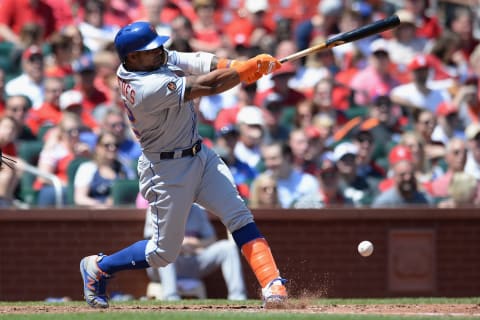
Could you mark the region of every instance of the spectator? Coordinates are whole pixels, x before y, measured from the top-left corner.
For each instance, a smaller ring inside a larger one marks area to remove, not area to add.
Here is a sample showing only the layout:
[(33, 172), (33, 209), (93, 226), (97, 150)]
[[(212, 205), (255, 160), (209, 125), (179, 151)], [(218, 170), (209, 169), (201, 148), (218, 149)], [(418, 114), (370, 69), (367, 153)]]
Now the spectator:
[(442, 35), (435, 40), (430, 51), (429, 59), (431, 59), (434, 71), (434, 75), (432, 78), (433, 82), (437, 82), (437, 86), (442, 86), (446, 88), (455, 86), (455, 81), (464, 81), (468, 76), (469, 70), (468, 61), (465, 56), (461, 51), (461, 40), (459, 35), (447, 30)]
[(314, 116), (312, 120), (312, 126), (305, 128), (308, 130), (313, 130), (318, 137), (321, 141), (324, 149), (325, 148), (331, 149), (331, 146), (335, 143), (334, 138), (334, 131), (335, 121), (329, 114), (319, 113)]
[(20, 33), (25, 24), (34, 22), (40, 26), (43, 35), (43, 39), (47, 39), (54, 31), (59, 30), (60, 26), (55, 16), (54, 11), (55, 10), (47, 1), (39, 0), (35, 1), (17, 0), (2, 0), (2, 10), (0, 10), (0, 38), (13, 43), (21, 48)]
[(250, 185), (257, 174), (257, 171), (253, 169), (247, 164), (236, 157), (234, 153), (235, 146), (238, 140), (239, 133), (235, 126), (226, 126), (218, 131), (216, 142), (214, 148), (217, 153), (227, 165), (232, 173), (234, 182), (241, 197), (246, 200), (250, 194)]
[(273, 87), (262, 91), (259, 91), (255, 99), (255, 104), (260, 106), (265, 104), (265, 100), (268, 95), (275, 93), (279, 95), (282, 99), (281, 103), (283, 107), (292, 107), (307, 97), (301, 92), (297, 90), (291, 88), (288, 83), (291, 78), (295, 76), (296, 72), (296, 69), (294, 65), (290, 63), (282, 64), (282, 68), (278, 69), (271, 74), (271, 79), (273, 82)]
[(263, 115), (265, 122), (265, 141), (282, 140), (288, 139), (290, 129), (284, 122), (282, 118), (284, 114), (284, 109), (282, 103), (282, 99), (277, 93), (272, 93), (266, 97), (264, 101), (264, 105), (262, 107)]
[(267, 52), (274, 41), (274, 32), (272, 27), (266, 24), (264, 19), (266, 12), (269, 8), (268, 0), (245, 0), (244, 11), (245, 16), (235, 18), (231, 23), (227, 25), (224, 31), (228, 37), (230, 42), (233, 46), (241, 45), (245, 47), (254, 47), (259, 48), (263, 52)]
[(22, 74), (8, 81), (5, 88), (7, 95), (20, 95), (18, 94), (26, 95), (32, 102), (32, 106), (34, 109), (38, 109), (44, 101), (44, 56), (40, 48), (36, 46), (31, 46), (24, 51), (22, 55)]
[(332, 152), (325, 153), (319, 167), (318, 175), (317, 175), (320, 187), (319, 191), (322, 207), (334, 207), (353, 206), (352, 199), (345, 196), (340, 187), (340, 179), (338, 170), (337, 166), (333, 160), (333, 156)]
[[(92, 114), (85, 110), (84, 105), (84, 100), (83, 95), (79, 91), (73, 90), (67, 90), (60, 95), (59, 100), (59, 106), (62, 113), (67, 112), (73, 113), (80, 117), (84, 126), (82, 129), (82, 133), (88, 132), (92, 132), (97, 129), (97, 123)], [(83, 136), (82, 140), (85, 138)]]
[(374, 97), (388, 95), (392, 89), (400, 83), (392, 76), (391, 72), (388, 45), (387, 40), (380, 38), (371, 42), (370, 49), (369, 47), (371, 53), (368, 58), (368, 64), (366, 68), (358, 72), (351, 80), (350, 85), (356, 92), (355, 97), (355, 103), (359, 105), (369, 105)]
[(93, 55), (87, 54), (78, 59), (73, 62), (74, 78), (75, 85), (73, 89), (81, 92), (83, 96), (83, 106), (85, 111), (89, 113), (93, 113), (96, 107), (101, 104), (105, 103), (107, 100), (107, 96), (102, 92), (95, 87), (94, 83), (97, 73), (96, 67), (93, 61)]
[[(274, 48), (274, 56), (279, 57), (285, 57), (298, 52), (297, 47), (295, 43), (292, 39), (287, 39), (278, 42)], [(299, 90), (301, 79), (302, 70), (301, 69), (300, 60), (295, 60), (288, 63), (289, 65), (294, 67), (295, 73), (288, 81), (288, 86), (295, 89)], [(263, 92), (274, 87), (274, 83), (272, 80), (272, 75), (271, 73), (257, 81), (257, 89), (259, 92)]]
[(106, 113), (111, 109), (116, 109), (123, 112), (124, 108), (124, 103), (121, 97), (120, 92), (120, 88), (116, 74), (111, 74), (105, 77), (105, 83), (106, 87), (105, 89), (108, 100), (103, 103), (99, 104), (93, 111), (92, 115), (96, 122), (100, 124), (105, 116)]
[(331, 35), (339, 33), (339, 23), (343, 8), (342, 2), (335, 0), (322, 0), (318, 2), (317, 12), (308, 19), (300, 22), (296, 28), (295, 33), (295, 37), (298, 49), (301, 50), (305, 49), (309, 46), (311, 39), (315, 38), (315, 36), (322, 36), (326, 38)]
[(478, 40), (474, 38), (473, 33), (473, 28), (474, 14), (471, 7), (465, 6), (457, 6), (454, 10), (452, 16), (446, 24), (448, 29), (461, 37), (461, 43), (460, 47), (465, 59), (468, 59), (471, 54), (478, 43)]
[(314, 175), (317, 171), (317, 165), (316, 160), (314, 157), (314, 153), (311, 147), (308, 133), (307, 129), (295, 129), (291, 131), (287, 143), (289, 147), (292, 152), (292, 163), (293, 167), (302, 172), (305, 172)]
[(116, 76), (116, 69), (121, 63), (116, 53), (108, 49), (104, 49), (97, 52), (93, 57), (93, 62), (95, 66), (96, 75), (94, 81), (94, 86), (105, 95), (106, 99), (105, 104), (111, 103), (115, 96), (120, 96), (119, 92), (112, 96), (112, 93), (109, 87), (109, 83), (108, 82), (111, 76)]
[(67, 36), (68, 37), (72, 40), (72, 46), (71, 50), (72, 56), (72, 61), (74, 61), (78, 59), (83, 55), (89, 52), (89, 49), (84, 45), (82, 33), (80, 31), (77, 25), (70, 24), (70, 25), (65, 26), (61, 31), (62, 34)]
[(449, 194), (448, 189), (450, 184), (452, 180), (453, 175), (458, 172), (463, 172), (465, 167), (467, 156), (467, 147), (465, 141), (459, 138), (454, 137), (447, 144), (445, 160), (447, 165), (447, 171), (429, 184), (427, 187), (427, 189), (430, 195), (435, 198), (446, 198)]
[(17, 134), (17, 139), (22, 140), (36, 140), (36, 137), (26, 123), (26, 117), (29, 110), (31, 106), (31, 102), (27, 96), (21, 95), (12, 95), (7, 98), (5, 108), (4, 115), (9, 116), (15, 119), (20, 126), (20, 130)]
[(195, 52), (196, 51), (205, 51), (213, 53), (224, 44), (222, 39), (222, 35), (216, 24), (214, 12), (215, 14), (216, 0), (193, 0), (192, 5), (198, 18), (193, 23), (193, 27), (194, 35), (190, 42)]
[(295, 108), (295, 112), (292, 125), (293, 128), (303, 128), (305, 129), (309, 127), (313, 124), (313, 119), (317, 110), (310, 99), (306, 99), (301, 101), (297, 104)]
[(448, 187), (448, 194), (449, 198), (442, 201), (438, 204), (438, 207), (443, 208), (453, 208), (470, 207), (474, 207), (478, 205), (478, 181), (471, 175), (465, 172), (455, 172), (451, 178), (450, 183)]
[(102, 1), (98, 0), (87, 0), (84, 7), (85, 10), (83, 20), (77, 25), (82, 35), (84, 44), (93, 53), (105, 48), (109, 43), (113, 42), (115, 35), (119, 29), (119, 26), (111, 25), (105, 23), (104, 18), (106, 7), (105, 9), (106, 4)]
[(467, 139), (467, 143), (468, 151), (467, 158), (465, 166), (464, 171), (474, 176), (478, 180), (480, 181), (480, 125), (473, 123), (468, 126), (465, 131), (465, 135)]
[(388, 95), (381, 95), (374, 97), (369, 107), (367, 118), (363, 122), (358, 125), (361, 130), (366, 130), (370, 131), (373, 137), (374, 149), (374, 154), (372, 157), (376, 160), (387, 157), (389, 145), (393, 141), (397, 141), (400, 139), (401, 129), (401, 124), (403, 120), (400, 107), (393, 104)]
[(417, 185), (417, 181), (415, 175), (415, 166), (413, 162), (406, 160), (400, 160), (393, 165), (393, 176), (394, 186), (376, 197), (373, 202), (372, 207), (376, 208), (389, 207), (403, 207), (411, 205), (422, 206), (433, 206), (433, 201), (428, 194), (418, 190)]
[[(414, 113), (414, 131), (410, 133), (406, 132), (402, 135), (410, 138), (410, 140), (420, 141), (423, 151), (423, 158), (424, 164), (421, 168), (428, 168), (426, 167), (434, 168), (445, 155), (445, 145), (440, 141), (433, 140), (433, 135), (437, 122), (435, 114), (428, 110), (416, 110)], [(436, 175), (431, 178), (435, 179)]]
[(365, 178), (369, 184), (372, 190), (376, 189), (378, 184), (386, 175), (386, 173), (382, 167), (377, 163), (373, 157), (374, 147), (374, 138), (373, 133), (369, 130), (364, 129), (358, 131), (353, 137), (353, 142), (356, 146), (358, 151), (356, 156), (357, 172), (358, 175)]
[(113, 206), (113, 199), (111, 193), (111, 188), (116, 179), (134, 179), (136, 176), (132, 170), (121, 163), (118, 159), (118, 144), (116, 136), (110, 133), (106, 132), (100, 134), (93, 154), (93, 160), (81, 164), (76, 173), (74, 180), (74, 201), (75, 205), (93, 208), (108, 208)]
[[(4, 155), (6, 155), (11, 159), (18, 162), (13, 144), (17, 137), (20, 127), (18, 122), (12, 116), (0, 116), (0, 149)], [(16, 166), (18, 163), (11, 167), (7, 165), (8, 168), (3, 168), (0, 171), (0, 208), (7, 208), (13, 206), (14, 192), (18, 182), (19, 174), (18, 169)]]
[[(345, 3), (346, 7), (343, 11), (339, 23), (339, 33), (351, 31), (369, 23), (370, 23), (373, 11), (371, 4), (367, 1), (350, 1)], [(354, 55), (358, 53), (365, 57), (372, 53), (369, 49), (372, 41), (379, 37), (379, 35), (368, 37), (344, 44), (344, 45), (335, 47), (332, 50), (338, 61), (349, 60)], [(343, 65), (345, 67), (347, 63)]]
[(248, 166), (254, 170), (256, 169), (260, 162), (261, 158), (260, 146), (264, 137), (265, 131), (265, 121), (261, 109), (255, 106), (244, 106), (239, 112), (237, 116), (237, 125), (239, 129), (239, 139), (235, 146), (234, 151), (235, 156), (241, 161), (248, 164)]
[[(480, 100), (478, 94), (478, 79), (475, 78), (459, 86), (458, 90), (456, 93), (452, 102), (458, 111), (458, 116), (461, 122), (461, 126), (465, 128), (473, 123), (480, 123)], [(480, 49), (478, 53), (480, 54)]]
[(427, 82), (431, 66), (430, 62), (427, 56), (423, 55), (418, 55), (408, 64), (408, 68), (413, 76), (413, 81), (408, 83), (397, 86), (392, 89), (390, 96), (394, 103), (410, 108), (410, 110), (421, 109), (427, 109), (435, 113), (437, 107), (441, 102), (450, 100), (451, 99), (448, 93), (444, 90), (429, 88)]
[(400, 161), (405, 160), (412, 162), (414, 161), (413, 155), (411, 149), (403, 145), (398, 144), (391, 149), (388, 155), (388, 169), (387, 178), (383, 179), (378, 185), (378, 189), (380, 192), (384, 192), (394, 186), (393, 172), (392, 169), (396, 163)]
[(393, 39), (388, 40), (389, 56), (393, 63), (402, 66), (407, 66), (414, 57), (424, 52), (427, 42), (425, 38), (418, 37), (416, 34), (416, 22), (415, 17), (411, 12), (404, 9), (401, 9), (395, 13), (400, 17), (401, 24), (393, 30)]
[[(166, 1), (150, 0), (141, 0), (139, 11), (137, 15), (134, 20), (141, 21), (147, 21), (153, 25), (158, 33), (166, 36), (170, 36), (172, 32), (171, 31), (170, 20), (164, 15), (168, 10)], [(167, 48), (170, 44), (170, 42), (166, 42), (165, 45)]]
[(464, 129), (461, 125), (461, 122), (458, 116), (458, 111), (454, 105), (450, 102), (442, 102), (438, 108), (436, 112), (437, 118), (437, 124), (435, 128), (430, 136), (432, 141), (436, 141), (441, 143), (446, 146), (450, 140), (455, 137), (464, 138)]
[[(220, 267), (227, 287), (229, 300), (246, 300), (246, 290), (243, 275), (242, 266), (238, 250), (234, 241), (226, 239), (218, 240), (214, 228), (208, 218), (207, 212), (197, 204), (193, 204), (187, 219), (185, 230), (185, 234), (179, 255), (174, 262), (164, 267), (158, 268), (148, 268), (147, 273), (151, 281), (162, 283), (162, 292), (163, 300), (180, 300), (179, 292), (177, 288), (179, 278), (202, 279), (210, 274)], [(149, 209), (147, 211), (147, 217), (145, 222), (144, 235), (148, 240), (156, 230), (153, 230), (152, 219)]]
[(27, 115), (26, 123), (35, 135), (38, 135), (41, 127), (46, 126), (53, 126), (59, 123), (62, 115), (59, 103), (59, 99), (64, 89), (64, 83), (62, 78), (56, 77), (49, 77), (45, 79), (45, 100), (38, 109), (30, 109)]
[(440, 36), (442, 32), (442, 28), (437, 17), (431, 13), (428, 7), (429, 0), (405, 0), (403, 4), (404, 5), (404, 9), (412, 13), (415, 18), (416, 24), (416, 36), (428, 39), (434, 39)]
[(250, 196), (248, 200), (249, 207), (252, 209), (266, 209), (281, 208), (281, 204), (279, 198), (277, 190), (278, 189), (277, 182), (273, 175), (264, 172), (258, 175), (252, 182)]
[(237, 116), (242, 107), (254, 105), (254, 100), (257, 90), (257, 83), (256, 82), (247, 85), (243, 83), (238, 86), (238, 90), (236, 95), (237, 103), (233, 106), (229, 108), (224, 108), (219, 111), (214, 121), (214, 127), (217, 131), (224, 127), (232, 125), (236, 125), (237, 120)]
[(300, 171), (293, 166), (292, 160), (292, 152), (290, 147), (279, 142), (272, 143), (263, 145), (261, 149), (266, 171), (277, 179), (278, 194), (282, 209), (283, 208), (290, 208), (294, 206), (297, 201), (308, 194), (317, 192), (319, 188), (317, 180), (313, 175)]
[(325, 114), (331, 117), (334, 121), (335, 125), (333, 129), (335, 132), (341, 126), (345, 124), (348, 120), (344, 112), (340, 110), (334, 102), (333, 98), (334, 88), (334, 81), (330, 78), (323, 78), (314, 85), (313, 91), (313, 95), (311, 101), (315, 108), (315, 115), (321, 114)]
[(371, 204), (374, 194), (373, 190), (367, 182), (366, 178), (358, 175), (357, 170), (356, 158), (358, 153), (358, 147), (351, 142), (345, 141), (337, 145), (334, 150), (332, 156), (338, 170), (339, 176), (339, 186), (344, 198), (353, 203), (354, 206), (359, 207)]
[[(67, 171), (68, 165), (76, 156), (90, 156), (88, 146), (80, 142), (79, 138), (81, 126), (81, 119), (76, 115), (68, 112), (62, 115), (62, 119), (55, 129), (50, 131), (47, 135), (46, 140), (39, 157), (38, 166), (39, 170), (56, 175), (60, 180), (64, 187), (63, 191), (64, 199), (61, 200), (66, 204), (66, 188), (68, 180)], [(55, 196), (53, 186), (49, 184), (49, 181), (39, 177), (34, 184), (34, 189), (39, 191), (37, 204), (41, 207), (52, 206), (55, 202)]]
[(439, 158), (443, 158), (445, 149), (443, 145), (441, 148), (441, 153), (431, 149), (427, 151), (425, 140), (418, 134), (414, 132), (408, 131), (403, 133), (399, 143), (407, 147), (411, 150), (413, 158), (413, 163), (415, 167), (417, 181), (422, 184), (433, 181), (445, 173), (438, 162)]
[(101, 131), (110, 132), (116, 137), (118, 145), (118, 160), (129, 167), (136, 167), (136, 163), (141, 154), (141, 147), (136, 138), (132, 138), (128, 135), (127, 130), (128, 126), (123, 112), (116, 108), (111, 108), (106, 111), (101, 123)]
[(50, 40), (51, 51), (50, 55), (46, 57), (45, 64), (46, 64), (45, 71), (47, 77), (68, 78), (73, 84), (73, 71), (71, 65), (73, 61), (73, 39), (69, 36), (64, 33), (58, 32), (51, 36), (53, 37)]
[(35, 46), (42, 47), (45, 41), (43, 34), (43, 30), (42, 26), (37, 23), (33, 22), (29, 22), (24, 25), (21, 29), (20, 34), (20, 41), (21, 43), (20, 48), (27, 48), (31, 46)]
[[(303, 93), (308, 96), (311, 96), (314, 84), (321, 80), (321, 79), (334, 76), (339, 70), (332, 50), (321, 50), (321, 51), (311, 54), (306, 57), (305, 65), (299, 67), (295, 77), (290, 80), (290, 86)], [(321, 37), (316, 37), (311, 42), (310, 47), (317, 45), (325, 41), (325, 38)]]
[(193, 52), (194, 50), (191, 43), (193, 41), (194, 33), (192, 23), (186, 16), (180, 15), (172, 19), (171, 26), (171, 32), (170, 45), (168, 46), (169, 50), (174, 50), (184, 52)]

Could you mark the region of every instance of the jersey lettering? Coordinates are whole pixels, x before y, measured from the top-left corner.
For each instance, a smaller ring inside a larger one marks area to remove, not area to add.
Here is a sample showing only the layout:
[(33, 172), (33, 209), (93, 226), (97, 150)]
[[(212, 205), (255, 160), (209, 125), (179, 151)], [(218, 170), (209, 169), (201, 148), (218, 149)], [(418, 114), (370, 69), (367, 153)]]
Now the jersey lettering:
[(135, 102), (135, 96), (136, 92), (135, 91), (129, 83), (118, 77), (118, 82), (121, 89), (121, 93), (129, 103), (134, 104)]
[(130, 109), (125, 101), (124, 100), (123, 106), (127, 114), (127, 116), (129, 120), (132, 124), (134, 124), (136, 120), (134, 116), (132, 111)]

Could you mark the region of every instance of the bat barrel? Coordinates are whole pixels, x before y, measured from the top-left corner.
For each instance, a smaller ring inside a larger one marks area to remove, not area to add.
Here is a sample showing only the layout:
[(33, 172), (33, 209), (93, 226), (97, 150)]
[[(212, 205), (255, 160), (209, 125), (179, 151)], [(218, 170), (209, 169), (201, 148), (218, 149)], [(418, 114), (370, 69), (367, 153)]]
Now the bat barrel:
[(368, 37), (372, 35), (377, 34), (397, 26), (400, 24), (400, 20), (397, 15), (393, 15), (386, 18), (350, 31), (335, 36), (331, 38), (326, 41), (328, 47), (330, 47), (345, 43), (356, 41), (356, 40)]
[(278, 60), (282, 63), (295, 60), (303, 57), (312, 53), (320, 51), (327, 48), (331, 48), (342, 44), (350, 42), (370, 36), (393, 28), (399, 25), (401, 21), (397, 15), (393, 15), (391, 16), (374, 22), (356, 29), (343, 33), (337, 35), (329, 39), (325, 42), (320, 44), (313, 47), (308, 48)]

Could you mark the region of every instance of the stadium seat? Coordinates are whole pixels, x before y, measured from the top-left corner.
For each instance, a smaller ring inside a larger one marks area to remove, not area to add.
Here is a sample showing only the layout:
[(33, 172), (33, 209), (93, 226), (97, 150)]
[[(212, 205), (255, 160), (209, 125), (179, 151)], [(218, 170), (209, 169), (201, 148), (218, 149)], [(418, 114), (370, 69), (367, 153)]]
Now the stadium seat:
[(138, 179), (119, 179), (114, 182), (112, 186), (111, 192), (113, 200), (114, 205), (133, 206), (135, 205), (136, 200), (139, 190), (139, 183)]
[(207, 138), (213, 141), (217, 140), (216, 139), (215, 129), (211, 125), (203, 123), (199, 123), (198, 125), (198, 129), (200, 136)]
[(5, 77), (6, 77), (5, 81), (8, 81), (17, 76), (21, 73), (20, 56), (20, 52), (17, 51), (14, 44), (10, 42), (6, 41), (0, 41), (0, 69), (3, 69), (5, 73)]
[[(28, 172), (24, 172), (21, 177), (19, 185), (18, 196), (21, 201), (30, 205), (36, 204), (37, 191), (33, 187), (34, 182), (37, 177), (33, 174)], [(20, 141), (18, 148), (18, 156), (26, 162), (31, 165), (36, 166), (38, 162), (39, 155), (43, 147), (43, 141)]]
[(66, 204), (69, 205), (74, 205), (74, 181), (75, 175), (80, 165), (85, 162), (90, 160), (89, 158), (83, 157), (77, 157), (70, 162), (67, 168), (68, 185), (67, 186), (67, 199)]
[(45, 134), (46, 134), (48, 130), (54, 127), (54, 125), (52, 124), (45, 124), (40, 127), (37, 135), (37, 139), (41, 141), (44, 141)]

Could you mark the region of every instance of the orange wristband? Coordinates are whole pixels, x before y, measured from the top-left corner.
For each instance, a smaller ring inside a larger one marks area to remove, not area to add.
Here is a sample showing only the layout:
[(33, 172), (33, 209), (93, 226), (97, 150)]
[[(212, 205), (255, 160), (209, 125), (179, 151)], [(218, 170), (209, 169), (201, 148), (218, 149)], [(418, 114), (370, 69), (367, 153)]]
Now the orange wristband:
[(217, 69), (220, 69), (229, 68), (231, 63), (229, 60), (229, 59), (224, 58), (220, 58), (218, 61), (217, 65)]

